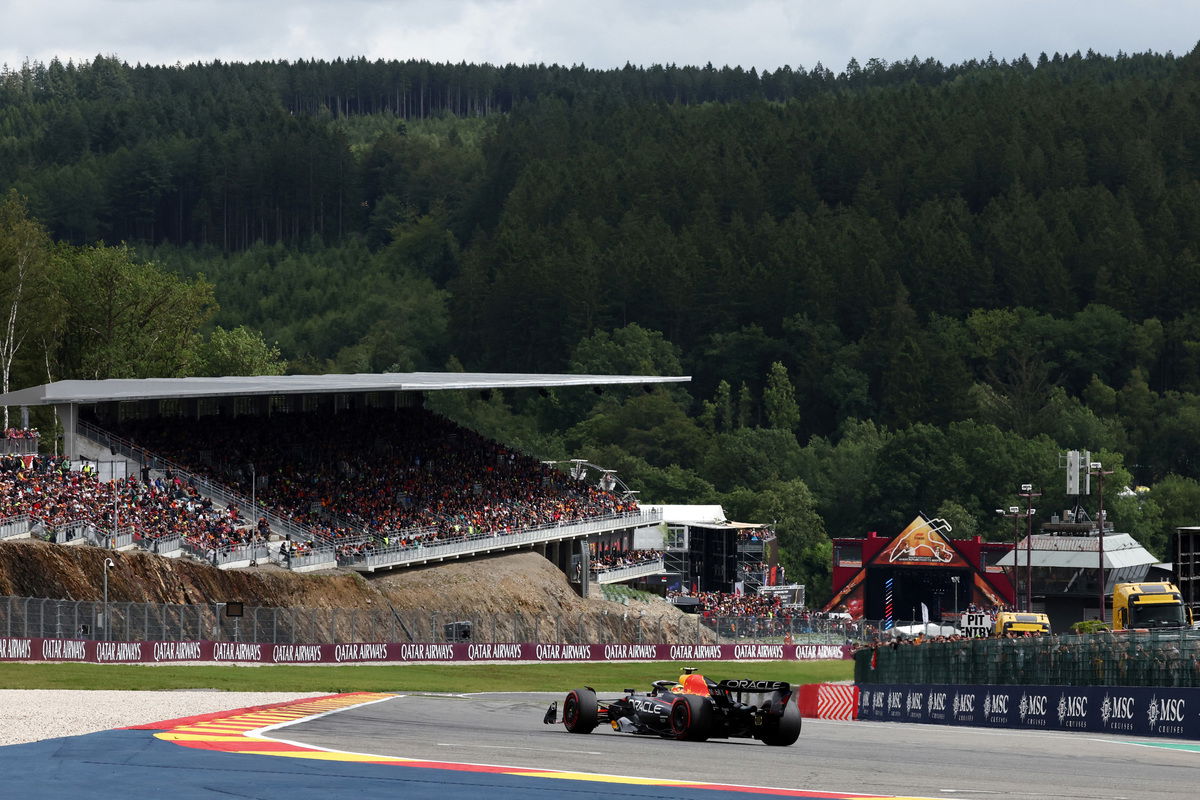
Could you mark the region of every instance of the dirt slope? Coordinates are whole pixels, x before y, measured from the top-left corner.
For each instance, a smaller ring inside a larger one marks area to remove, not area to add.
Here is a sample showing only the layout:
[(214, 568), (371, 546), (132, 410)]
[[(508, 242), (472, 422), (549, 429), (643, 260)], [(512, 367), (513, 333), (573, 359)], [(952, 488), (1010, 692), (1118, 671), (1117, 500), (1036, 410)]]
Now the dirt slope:
[[(110, 556), (117, 564), (109, 573), (109, 600), (197, 605), (217, 601), (240, 601), (252, 606), (374, 610), (388, 607), (407, 618), (430, 620), (471, 619), (487, 638), (502, 641), (697, 641), (695, 617), (686, 617), (665, 601), (624, 605), (597, 598), (580, 599), (561, 572), (543, 557), (530, 551), (365, 576), (349, 571), (297, 575), (274, 567), (222, 571), (191, 559), (169, 559), (139, 551), (113, 552), (86, 546), (71, 547), (24, 540), (0, 543), (0, 595), (98, 601), (103, 597), (103, 560)], [(355, 634), (366, 640), (361, 628)], [(441, 629), (433, 623), (427, 630)]]

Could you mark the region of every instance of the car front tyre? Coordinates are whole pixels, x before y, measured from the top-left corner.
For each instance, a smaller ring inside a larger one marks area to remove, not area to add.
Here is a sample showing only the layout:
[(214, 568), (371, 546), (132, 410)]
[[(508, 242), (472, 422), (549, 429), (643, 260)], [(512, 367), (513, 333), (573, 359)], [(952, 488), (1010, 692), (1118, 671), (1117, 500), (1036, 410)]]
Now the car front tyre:
[(563, 722), (568, 732), (585, 734), (593, 731), (598, 726), (598, 704), (595, 692), (590, 689), (582, 688), (570, 690), (564, 701), (563, 708)]

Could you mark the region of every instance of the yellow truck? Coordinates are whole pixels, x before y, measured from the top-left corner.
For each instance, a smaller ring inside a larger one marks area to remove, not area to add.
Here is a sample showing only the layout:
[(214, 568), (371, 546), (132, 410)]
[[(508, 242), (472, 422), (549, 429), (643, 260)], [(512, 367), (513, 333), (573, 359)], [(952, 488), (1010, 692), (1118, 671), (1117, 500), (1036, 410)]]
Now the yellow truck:
[(1011, 633), (1018, 636), (1035, 635), (1048, 635), (1050, 631), (1050, 625), (1048, 617), (1045, 613), (1021, 612), (1000, 612), (996, 614), (992, 636), (997, 637), (1003, 637)]
[(1112, 624), (1114, 630), (1190, 628), (1194, 625), (1191, 610), (1185, 607), (1179, 588), (1168, 582), (1140, 582), (1136, 583), (1119, 583), (1114, 586), (1112, 605)]

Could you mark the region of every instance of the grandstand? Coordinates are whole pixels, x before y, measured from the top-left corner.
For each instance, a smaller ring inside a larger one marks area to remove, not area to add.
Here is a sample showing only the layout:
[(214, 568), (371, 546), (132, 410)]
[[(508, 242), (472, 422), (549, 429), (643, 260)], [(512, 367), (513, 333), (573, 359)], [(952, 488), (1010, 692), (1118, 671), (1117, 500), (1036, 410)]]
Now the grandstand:
[[(34, 534), (65, 543), (82, 541), (116, 547), (142, 546), (170, 556), (188, 552), (225, 568), (271, 561), (297, 571), (343, 566), (369, 572), (521, 548), (536, 548), (565, 572), (582, 563), (577, 586), (585, 596), (593, 573), (587, 564), (595, 544), (629, 550), (633, 530), (661, 522), (661, 513), (640, 510), (632, 493), (621, 491), (607, 474), (597, 486), (493, 442), (424, 409), (427, 392), (662, 384), (687, 381), (685, 377), (452, 373), (279, 376), (57, 382), (0, 395), (0, 403), (10, 406), (52, 406), (63, 431), (61, 445), (42, 442), (42, 456), (9, 453), (0, 492), (0, 538)], [(104, 464), (109, 476), (140, 476), (101, 481)]]

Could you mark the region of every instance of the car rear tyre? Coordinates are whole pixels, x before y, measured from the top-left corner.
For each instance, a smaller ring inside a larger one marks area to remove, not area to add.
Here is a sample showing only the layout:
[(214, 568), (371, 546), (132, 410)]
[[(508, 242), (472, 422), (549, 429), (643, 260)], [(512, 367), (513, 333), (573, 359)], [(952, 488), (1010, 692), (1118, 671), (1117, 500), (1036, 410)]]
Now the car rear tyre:
[(797, 704), (789, 701), (785, 706), (783, 714), (778, 717), (768, 717), (764, 722), (766, 729), (761, 738), (764, 743), (770, 746), (788, 746), (797, 741), (801, 731), (802, 720)]
[(595, 692), (590, 689), (582, 688), (571, 690), (568, 694), (563, 705), (563, 722), (568, 732), (585, 734), (591, 732), (598, 726), (598, 704)]
[(695, 695), (683, 695), (675, 700), (671, 708), (670, 719), (671, 729), (677, 739), (692, 741), (706, 741), (711, 734), (713, 714), (711, 703), (708, 699)]

